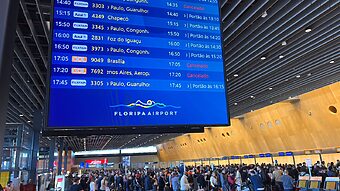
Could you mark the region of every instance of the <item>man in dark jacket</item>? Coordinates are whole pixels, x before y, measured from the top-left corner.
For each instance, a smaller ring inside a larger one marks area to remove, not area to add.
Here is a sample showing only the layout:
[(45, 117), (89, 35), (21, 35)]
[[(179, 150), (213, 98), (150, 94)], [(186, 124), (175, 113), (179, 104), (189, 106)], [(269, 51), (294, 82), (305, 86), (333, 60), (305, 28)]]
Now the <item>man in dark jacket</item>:
[(166, 182), (165, 179), (165, 175), (163, 173), (159, 176), (158, 181), (158, 186), (159, 186), (158, 190), (160, 191), (164, 191), (165, 186)]
[(259, 175), (254, 172), (256, 171), (251, 170), (250, 172), (250, 176), (249, 178), (252, 184), (253, 184), (254, 190), (255, 191), (263, 191), (264, 189), (264, 185), (262, 179)]
[(144, 181), (144, 185), (145, 191), (152, 191), (153, 190), (153, 186), (149, 172), (145, 177)]

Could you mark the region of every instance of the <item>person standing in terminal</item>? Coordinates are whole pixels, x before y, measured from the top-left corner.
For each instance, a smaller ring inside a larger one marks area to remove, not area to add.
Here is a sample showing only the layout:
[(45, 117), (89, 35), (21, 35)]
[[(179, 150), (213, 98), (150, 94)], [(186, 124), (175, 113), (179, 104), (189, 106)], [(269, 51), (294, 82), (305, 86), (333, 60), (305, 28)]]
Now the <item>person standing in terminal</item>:
[(262, 178), (257, 174), (255, 174), (257, 173), (253, 170), (250, 171), (250, 176), (249, 178), (252, 184), (253, 184), (254, 190), (255, 191), (262, 191), (264, 190), (264, 186)]
[(175, 172), (173, 172), (171, 180), (171, 186), (173, 191), (179, 191), (180, 189), (180, 182), (178, 174)]
[(187, 174), (187, 172), (184, 172), (182, 178), (181, 176), (180, 185), (180, 190), (183, 191), (188, 191), (190, 189), (190, 185), (188, 181)]
[(144, 185), (145, 191), (152, 191), (153, 190), (153, 186), (152, 181), (150, 175), (150, 174), (148, 171), (147, 174), (145, 177), (144, 181)]
[(227, 191), (227, 187), (226, 174), (224, 169), (222, 170), (220, 170), (218, 174), (219, 178), (220, 185), (222, 189), (222, 191)]
[(96, 186), (97, 186), (96, 190), (100, 191), (101, 183), (101, 182), (103, 178), (103, 177), (101, 174), (97, 177), (96, 182)]
[(94, 178), (91, 178), (90, 183), (90, 187), (89, 185), (90, 191), (95, 191), (95, 182)]
[(214, 191), (218, 191), (218, 184), (216, 172), (213, 172), (210, 178), (210, 185), (212, 189), (210, 190)]
[(235, 182), (237, 191), (241, 191), (242, 183), (242, 179), (239, 167), (237, 167), (236, 175), (235, 178)]
[(107, 176), (104, 176), (101, 182), (100, 191), (109, 191), (106, 189), (109, 189), (108, 184)]
[(79, 186), (80, 182), (80, 178), (76, 177), (74, 180), (73, 184), (70, 188), (69, 191), (84, 191), (80, 185)]
[(273, 180), (274, 178), (276, 188), (280, 191), (284, 190), (283, 189), (282, 177), (283, 173), (280, 167), (278, 166), (276, 166), (274, 171), (273, 174)]
[(282, 180), (284, 191), (293, 191), (294, 189), (294, 179), (289, 175), (287, 170), (285, 170), (283, 176), (282, 175)]
[(158, 179), (158, 188), (159, 186), (158, 190), (160, 191), (164, 191), (166, 183), (166, 181), (165, 176), (163, 172), (160, 172), (160, 175)]

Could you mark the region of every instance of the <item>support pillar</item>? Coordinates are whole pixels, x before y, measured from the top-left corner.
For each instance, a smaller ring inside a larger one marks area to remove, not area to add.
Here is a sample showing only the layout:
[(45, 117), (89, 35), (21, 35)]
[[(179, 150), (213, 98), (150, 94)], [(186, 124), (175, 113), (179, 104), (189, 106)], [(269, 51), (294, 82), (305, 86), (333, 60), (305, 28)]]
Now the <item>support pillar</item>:
[(56, 138), (54, 137), (52, 137), (50, 142), (49, 149), (49, 161), (48, 166), (49, 172), (53, 172), (54, 166), (55, 155), (54, 157), (55, 148)]
[(5, 131), (5, 126), (7, 113), (7, 109), (9, 93), (9, 88), (11, 72), (12, 60), (14, 45), (15, 33), (17, 22), (17, 18), (19, 6), (19, 0), (1, 0), (0, 15), (0, 99), (0, 144), (0, 150), (1, 148), (0, 157), (0, 169), (2, 162), (2, 151), (4, 139), (3, 139)]
[(17, 178), (19, 174), (19, 164), (21, 149), (22, 145), (23, 133), (23, 125), (20, 125), (18, 128), (17, 138), (17, 142), (16, 153), (14, 161), (15, 165), (14, 172), (14, 177)]
[(37, 170), (36, 172), (38, 161), (39, 148), (40, 138), (40, 133), (42, 129), (43, 125), (43, 118), (42, 113), (41, 111), (37, 111), (34, 113), (33, 122), (33, 128), (34, 132), (33, 137), (33, 144), (32, 153), (31, 170), (30, 177), (34, 183), (35, 181), (36, 183)]
[(58, 154), (58, 160), (57, 171), (58, 175), (61, 175), (62, 171), (62, 158), (63, 160), (62, 156), (64, 144), (63, 140), (62, 140), (59, 147)]
[(68, 172), (67, 171), (68, 157), (68, 146), (66, 145), (63, 146), (65, 147), (64, 154), (64, 173)]

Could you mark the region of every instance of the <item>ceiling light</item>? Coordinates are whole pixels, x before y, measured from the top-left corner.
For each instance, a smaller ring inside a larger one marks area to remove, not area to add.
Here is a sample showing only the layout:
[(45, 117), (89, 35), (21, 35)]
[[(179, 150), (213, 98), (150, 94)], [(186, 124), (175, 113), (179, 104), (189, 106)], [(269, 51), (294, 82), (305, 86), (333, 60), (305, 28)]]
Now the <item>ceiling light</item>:
[(255, 99), (255, 96), (250, 96), (251, 99)]
[(308, 28), (304, 31), (307, 33), (311, 32), (313, 30), (310, 28)]
[(267, 88), (270, 90), (274, 89), (270, 87), (271, 88)]
[(288, 42), (284, 41), (280, 44), (283, 46), (287, 45), (287, 43)]
[(300, 78), (302, 76), (298, 75), (297, 74), (296, 78)]
[(18, 116), (22, 117), (25, 115), (21, 114)]
[(333, 61), (332, 59), (329, 63), (331, 64), (335, 63), (334, 59)]
[(239, 75), (238, 74), (234, 74), (234, 77), (238, 77)]
[(267, 57), (263, 56), (262, 55), (261, 60), (265, 60), (266, 58)]
[(307, 76), (311, 76), (312, 74), (313, 73), (309, 73), (308, 75), (307, 73)]
[(29, 123), (31, 123), (31, 121), (26, 121)]
[(280, 59), (284, 58), (284, 56), (282, 55), (280, 55), (279, 58)]
[(239, 104), (238, 103), (234, 103), (235, 106)]
[(262, 18), (264, 18), (268, 15), (266, 11), (262, 13), (264, 14), (261, 15)]

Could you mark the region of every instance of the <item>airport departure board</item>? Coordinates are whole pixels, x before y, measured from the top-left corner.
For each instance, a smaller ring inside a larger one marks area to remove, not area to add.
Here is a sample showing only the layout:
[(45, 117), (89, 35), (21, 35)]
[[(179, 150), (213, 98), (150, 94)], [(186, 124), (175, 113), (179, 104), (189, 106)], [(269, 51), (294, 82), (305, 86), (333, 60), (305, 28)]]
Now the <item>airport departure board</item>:
[(54, 0), (53, 10), (50, 77), (49, 90), (49, 108), (47, 126), (52, 129), (98, 127), (129, 127), (206, 126), (229, 125), (229, 117), (227, 105), (224, 68), (222, 52), (219, 7), (218, 0)]

